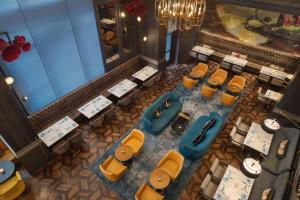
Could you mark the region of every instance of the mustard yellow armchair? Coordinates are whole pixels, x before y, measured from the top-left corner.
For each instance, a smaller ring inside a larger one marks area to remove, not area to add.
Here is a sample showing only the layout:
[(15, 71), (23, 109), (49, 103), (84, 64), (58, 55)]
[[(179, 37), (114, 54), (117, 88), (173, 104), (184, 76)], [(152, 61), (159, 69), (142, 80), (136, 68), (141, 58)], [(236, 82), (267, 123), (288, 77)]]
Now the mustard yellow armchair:
[(201, 95), (204, 97), (208, 98), (212, 98), (212, 97), (217, 90), (217, 89), (209, 87), (208, 85), (204, 84), (203, 83), (201, 90)]
[(240, 88), (242, 90), (244, 88), (246, 81), (246, 79), (245, 78), (241, 76), (235, 75), (230, 81), (228, 84), (229, 88), (230, 86), (232, 87), (234, 86)]
[(159, 162), (157, 166), (158, 169), (161, 169), (168, 173), (171, 179), (172, 180), (174, 181), (178, 176), (182, 169), (184, 162), (184, 158), (179, 152), (172, 150), (170, 150)]
[(188, 89), (193, 89), (196, 85), (198, 82), (197, 80), (192, 79), (187, 76), (184, 76), (183, 79), (183, 86)]
[(20, 196), (25, 189), (25, 184), (21, 177), (20, 173), (17, 171), (15, 176), (14, 176), (0, 185), (0, 199), (3, 200), (13, 200)]
[(191, 74), (190, 72), (190, 76), (195, 77), (193, 78), (203, 79), (206, 74), (208, 70), (208, 65), (203, 63), (199, 63), (196, 67), (193, 68)]
[(234, 104), (238, 97), (237, 96), (233, 96), (227, 93), (223, 92), (221, 95), (221, 103), (227, 106), (232, 106)]
[(220, 85), (224, 84), (225, 81), (227, 77), (227, 71), (226, 71), (222, 69), (218, 69), (211, 75), (210, 79), (216, 80)]
[(103, 175), (109, 180), (113, 182), (115, 182), (119, 180), (123, 175), (126, 171), (127, 170), (127, 166), (124, 165), (115, 159), (111, 156), (109, 156), (103, 163), (99, 165), (99, 168)]
[(123, 140), (121, 143), (125, 145), (130, 146), (133, 150), (135, 156), (139, 154), (144, 144), (144, 136), (143, 132), (137, 129), (133, 129), (131, 133), (125, 138)]
[(163, 200), (164, 198), (164, 196), (157, 192), (148, 185), (145, 182), (139, 189), (136, 194), (135, 196), (135, 200)]

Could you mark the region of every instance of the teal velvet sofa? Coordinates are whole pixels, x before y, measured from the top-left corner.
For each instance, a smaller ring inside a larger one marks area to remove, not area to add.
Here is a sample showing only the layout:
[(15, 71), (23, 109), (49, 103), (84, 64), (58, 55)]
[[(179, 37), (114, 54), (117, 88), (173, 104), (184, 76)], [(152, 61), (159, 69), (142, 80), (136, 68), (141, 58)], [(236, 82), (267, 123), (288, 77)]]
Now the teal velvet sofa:
[[(142, 120), (143, 124), (145, 130), (154, 135), (159, 135), (163, 130), (177, 115), (181, 110), (182, 106), (182, 104), (180, 101), (180, 96), (178, 93), (174, 92), (168, 92), (158, 98), (148, 109), (144, 112)], [(153, 113), (158, 107), (162, 112), (161, 116), (157, 119), (155, 119)], [(164, 101), (168, 98), (171, 103), (170, 107), (166, 109), (164, 109)]]
[[(187, 158), (193, 160), (203, 157), (204, 155), (210, 147), (213, 142), (222, 128), (223, 126), (223, 119), (218, 113), (214, 112), (212, 112), (209, 116), (205, 116), (205, 115), (199, 117), (195, 122), (186, 132), (182, 137), (179, 144), (179, 150), (182, 155)], [(216, 123), (212, 128), (208, 130), (205, 136), (201, 142), (197, 145), (194, 145), (193, 142), (198, 135), (202, 130), (202, 128), (206, 122), (214, 118), (216, 119)]]

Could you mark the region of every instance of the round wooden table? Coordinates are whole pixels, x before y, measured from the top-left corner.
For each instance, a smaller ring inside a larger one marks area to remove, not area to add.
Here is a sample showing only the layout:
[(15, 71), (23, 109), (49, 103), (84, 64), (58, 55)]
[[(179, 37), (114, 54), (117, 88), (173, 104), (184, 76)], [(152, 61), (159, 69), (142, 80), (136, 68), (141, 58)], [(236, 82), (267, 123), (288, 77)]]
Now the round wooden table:
[(13, 162), (9, 161), (0, 161), (0, 184), (4, 183), (7, 180), (15, 174), (14, 171), (15, 173), (15, 166)]
[(128, 161), (133, 157), (134, 153), (132, 148), (126, 145), (122, 145), (122, 143), (115, 151), (115, 156), (119, 161), (124, 162)]
[(164, 189), (169, 185), (170, 181), (170, 176), (163, 170), (159, 169), (155, 169), (150, 175), (150, 179), (149, 181), (152, 186), (157, 189), (162, 190)]

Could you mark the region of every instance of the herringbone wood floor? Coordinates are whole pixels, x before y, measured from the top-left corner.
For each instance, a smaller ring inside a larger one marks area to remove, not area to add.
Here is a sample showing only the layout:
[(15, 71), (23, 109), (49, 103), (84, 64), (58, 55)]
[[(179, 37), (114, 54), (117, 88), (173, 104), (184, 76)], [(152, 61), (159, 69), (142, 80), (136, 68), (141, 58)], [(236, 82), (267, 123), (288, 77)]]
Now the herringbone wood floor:
[[(87, 124), (82, 124), (81, 127), (84, 131), (84, 136), (89, 145), (89, 152), (76, 152), (76, 154), (71, 167), (63, 165), (59, 160), (52, 166), (50, 174), (45, 172), (40, 173), (37, 177), (31, 177), (28, 181), (30, 187), (30, 191), (22, 195), (19, 199), (34, 200), (64, 200), (68, 199), (75, 200), (113, 200), (118, 199), (118, 195), (104, 185), (94, 173), (89, 168), (94, 162), (100, 156), (116, 141), (138, 121), (144, 111), (154, 100), (165, 92), (173, 89), (182, 80), (182, 76), (191, 70), (190, 66), (184, 65), (178, 66), (169, 66), (160, 82), (150, 89), (144, 89), (141, 93), (140, 98), (129, 108), (118, 108), (116, 120), (106, 121), (104, 127), (93, 131)], [(256, 94), (257, 88), (256, 77), (246, 73), (242, 73), (247, 80), (246, 87), (246, 91), (239, 104), (235, 109), (219, 136), (218, 136), (203, 160), (203, 164), (198, 169), (184, 189), (179, 199), (184, 200), (201, 200), (200, 191), (200, 185), (208, 171), (211, 161), (217, 157), (230, 163), (234, 166), (238, 167), (242, 159), (238, 149), (230, 144), (229, 134), (238, 116), (242, 116), (249, 124), (253, 121), (260, 122), (267, 115), (267, 110), (256, 101), (257, 97)], [(210, 73), (214, 70), (211, 66)]]

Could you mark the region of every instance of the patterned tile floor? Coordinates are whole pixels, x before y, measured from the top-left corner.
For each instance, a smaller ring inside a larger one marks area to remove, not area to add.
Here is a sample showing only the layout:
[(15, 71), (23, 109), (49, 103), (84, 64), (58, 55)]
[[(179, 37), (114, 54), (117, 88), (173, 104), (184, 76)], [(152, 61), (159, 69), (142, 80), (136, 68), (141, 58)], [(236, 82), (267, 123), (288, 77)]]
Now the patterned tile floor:
[[(143, 112), (154, 100), (165, 92), (173, 89), (182, 80), (182, 76), (190, 71), (192, 65), (180, 65), (179, 67), (171, 64), (167, 69), (160, 83), (155, 85), (150, 89), (144, 89), (141, 93), (140, 98), (133, 104), (131, 108), (119, 108), (117, 112), (117, 118), (110, 121), (106, 121), (104, 127), (93, 130), (86, 124), (82, 124), (81, 127), (84, 131), (84, 138), (88, 141), (89, 147), (89, 152), (76, 152), (76, 154), (71, 167), (61, 164), (60, 159), (52, 165), (50, 173), (43, 172), (36, 176), (29, 178), (28, 183), (30, 190), (21, 196), (20, 199), (33, 200), (65, 200), (69, 199), (74, 200), (114, 200), (118, 199), (118, 195), (105, 186), (94, 173), (89, 168), (94, 162), (100, 156), (116, 141), (138, 121)], [(242, 159), (239, 149), (231, 145), (229, 135), (234, 123), (239, 115), (243, 117), (249, 125), (253, 121), (260, 122), (267, 114), (267, 110), (256, 101), (257, 97), (256, 93), (258, 86), (255, 76), (247, 73), (242, 74), (247, 80), (245, 89), (246, 91), (239, 104), (231, 114), (229, 119), (225, 126), (204, 158), (203, 163), (194, 174), (182, 193), (179, 199), (184, 200), (201, 200), (200, 189), (201, 183), (208, 171), (211, 161), (216, 157), (230, 163), (234, 166), (238, 167)], [(210, 67), (209, 74), (211, 74), (215, 67)]]

